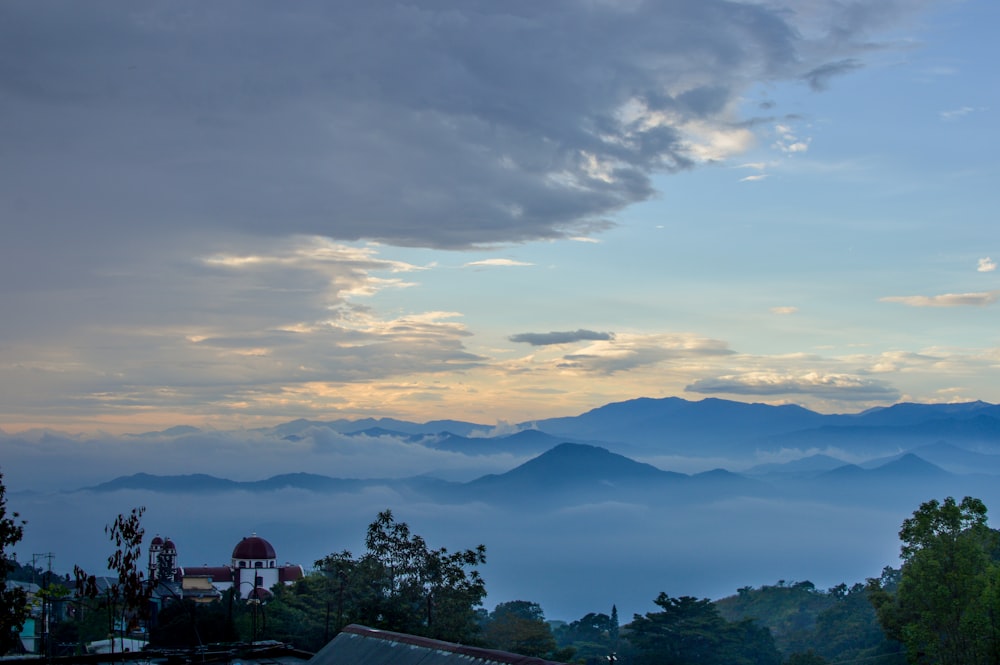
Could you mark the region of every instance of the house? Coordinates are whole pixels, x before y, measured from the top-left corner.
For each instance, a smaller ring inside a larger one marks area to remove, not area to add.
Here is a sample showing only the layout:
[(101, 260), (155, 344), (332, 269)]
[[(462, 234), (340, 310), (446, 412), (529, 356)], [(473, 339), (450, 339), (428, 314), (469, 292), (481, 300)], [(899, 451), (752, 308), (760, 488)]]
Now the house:
[(169, 539), (163, 539), (158, 535), (150, 542), (148, 570), (149, 579), (157, 583), (157, 594), (163, 596), (172, 595), (207, 602), (219, 598), (227, 590), (234, 589), (238, 598), (245, 599), (253, 597), (263, 600), (270, 595), (270, 589), (279, 583), (291, 584), (305, 576), (303, 566), (286, 563), (278, 566), (275, 549), (269, 542), (255, 534), (244, 538), (234, 547), (229, 565), (215, 566), (182, 566), (177, 563), (178, 557), (176, 545)]
[(329, 643), (308, 661), (308, 665), (560, 665), (552, 661), (495, 650), (472, 647), (417, 636), (374, 629), (354, 624), (346, 627)]

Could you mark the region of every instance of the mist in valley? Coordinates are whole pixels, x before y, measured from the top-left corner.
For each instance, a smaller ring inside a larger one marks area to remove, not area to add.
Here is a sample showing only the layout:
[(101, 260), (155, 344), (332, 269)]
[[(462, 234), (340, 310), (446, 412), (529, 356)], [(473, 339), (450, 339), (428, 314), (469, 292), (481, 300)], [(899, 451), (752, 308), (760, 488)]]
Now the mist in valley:
[[(954, 471), (868, 441), (873, 457), (845, 448), (808, 449), (744, 447), (742, 456), (704, 447), (705, 457), (657, 451), (653, 445), (579, 443), (512, 451), (510, 442), (482, 438), (474, 455), (435, 446), (435, 440), (386, 431), (375, 436), (312, 426), (278, 438), (271, 432), (192, 432), (83, 440), (50, 432), (5, 437), (3, 469), (10, 507), (29, 521), (16, 552), (22, 561), (39, 552), (53, 552), (57, 571), (70, 572), (75, 565), (100, 573), (111, 549), (103, 530), (118, 514), (143, 505), (147, 539), (156, 534), (175, 540), (181, 565), (223, 565), (240, 539), (255, 532), (273, 543), (281, 560), (311, 568), (314, 561), (336, 551), (362, 552), (366, 527), (381, 510), (389, 509), (432, 546), (455, 550), (486, 545), (487, 607), (515, 599), (539, 602), (549, 618), (570, 620), (617, 605), (622, 617), (653, 610), (653, 600), (659, 592), (716, 599), (733, 594), (739, 587), (809, 580), (821, 589), (878, 575), (884, 566), (898, 564), (898, 526), (923, 500), (971, 494), (1000, 507), (992, 452), (924, 446), (924, 456), (946, 455), (954, 461)], [(303, 472), (359, 482), (336, 484), (332, 490), (305, 489), (300, 475), (252, 486), (239, 484)], [(129, 477), (140, 472), (160, 478), (157, 492), (146, 477)], [(965, 454), (980, 470), (970, 474)]]

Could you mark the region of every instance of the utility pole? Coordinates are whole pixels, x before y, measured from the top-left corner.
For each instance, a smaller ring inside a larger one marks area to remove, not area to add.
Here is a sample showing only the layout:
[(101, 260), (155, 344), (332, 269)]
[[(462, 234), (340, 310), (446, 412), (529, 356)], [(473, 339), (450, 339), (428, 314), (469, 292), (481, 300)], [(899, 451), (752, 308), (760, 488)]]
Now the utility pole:
[(39, 654), (43, 656), (46, 662), (49, 662), (48, 627), (48, 590), (52, 572), (52, 561), (54, 554), (50, 552), (45, 553), (32, 553), (32, 578), (34, 583), (36, 567), (36, 562), (40, 559), (47, 559), (47, 571), (42, 580), (41, 607), (41, 629), (39, 649)]

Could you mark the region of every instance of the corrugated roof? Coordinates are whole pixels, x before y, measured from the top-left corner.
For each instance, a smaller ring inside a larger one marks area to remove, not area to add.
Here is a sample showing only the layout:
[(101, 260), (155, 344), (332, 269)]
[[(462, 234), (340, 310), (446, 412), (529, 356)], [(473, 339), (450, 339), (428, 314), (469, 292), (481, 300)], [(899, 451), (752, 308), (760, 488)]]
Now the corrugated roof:
[(308, 662), (313, 665), (428, 665), (561, 665), (554, 662), (507, 652), (466, 646), (417, 636), (373, 629), (353, 624), (346, 627)]

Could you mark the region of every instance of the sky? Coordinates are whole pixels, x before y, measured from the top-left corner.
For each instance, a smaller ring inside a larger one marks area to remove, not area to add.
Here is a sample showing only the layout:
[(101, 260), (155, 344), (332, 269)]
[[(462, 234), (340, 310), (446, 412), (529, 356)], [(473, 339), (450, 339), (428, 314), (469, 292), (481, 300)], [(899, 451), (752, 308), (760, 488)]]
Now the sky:
[(450, 418), (495, 425), (580, 413), (603, 404), (643, 396), (795, 403), (823, 412), (850, 412), (900, 402), (1000, 401), (1000, 364), (997, 122), (998, 4), (989, 0), (562, 1), (298, 2), (63, 3), (12, 0), (0, 8), (0, 429), (123, 434), (186, 424), (209, 429), (252, 428), (292, 420), (389, 416), (419, 421)]

